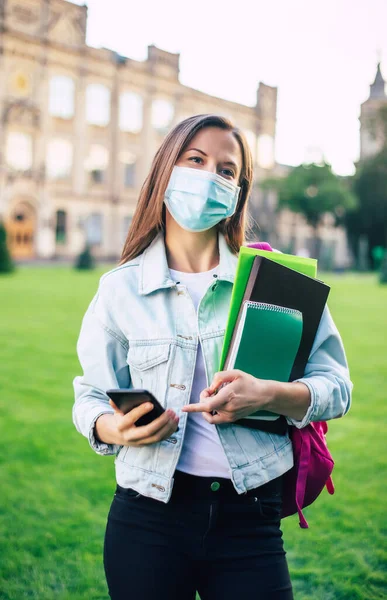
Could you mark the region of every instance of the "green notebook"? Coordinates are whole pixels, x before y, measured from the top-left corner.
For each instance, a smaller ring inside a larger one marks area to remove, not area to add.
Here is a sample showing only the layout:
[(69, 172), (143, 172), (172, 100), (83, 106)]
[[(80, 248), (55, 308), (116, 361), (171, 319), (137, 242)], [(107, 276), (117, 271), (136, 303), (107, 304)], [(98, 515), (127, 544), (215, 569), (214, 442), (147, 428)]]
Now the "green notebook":
[(223, 370), (233, 332), (238, 316), (247, 283), (255, 256), (259, 255), (311, 277), (315, 278), (317, 274), (317, 259), (308, 258), (268, 251), (242, 246), (240, 250), (231, 300), (225, 334), (219, 370)]
[[(227, 369), (238, 369), (261, 379), (281, 381), (285, 382), (289, 380), (294, 361), (297, 354), (301, 339), (303, 326), (302, 313), (298, 310), (262, 303), (245, 301), (227, 365)], [(273, 420), (277, 419), (279, 415), (267, 411), (261, 410), (249, 416), (248, 419)]]

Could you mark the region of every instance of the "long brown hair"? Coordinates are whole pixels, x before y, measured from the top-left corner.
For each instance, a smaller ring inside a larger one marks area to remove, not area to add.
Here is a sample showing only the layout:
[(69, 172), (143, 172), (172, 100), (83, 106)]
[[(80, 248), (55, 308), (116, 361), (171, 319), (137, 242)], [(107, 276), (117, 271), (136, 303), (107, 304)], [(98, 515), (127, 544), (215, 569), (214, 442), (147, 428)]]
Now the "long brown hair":
[(199, 130), (210, 127), (216, 127), (231, 132), (239, 143), (242, 156), (242, 167), (239, 182), (241, 190), (236, 211), (233, 216), (222, 221), (218, 226), (218, 230), (223, 233), (230, 248), (234, 253), (238, 252), (244, 241), (246, 222), (246, 216), (247, 202), (252, 184), (253, 172), (251, 152), (244, 136), (240, 130), (236, 128), (230, 120), (216, 115), (208, 114), (189, 117), (181, 122), (167, 135), (155, 156), (149, 173), (141, 189), (138, 202), (124, 246), (120, 262), (122, 264), (136, 257), (146, 249), (160, 231), (165, 229), (164, 196), (173, 168), (181, 154)]

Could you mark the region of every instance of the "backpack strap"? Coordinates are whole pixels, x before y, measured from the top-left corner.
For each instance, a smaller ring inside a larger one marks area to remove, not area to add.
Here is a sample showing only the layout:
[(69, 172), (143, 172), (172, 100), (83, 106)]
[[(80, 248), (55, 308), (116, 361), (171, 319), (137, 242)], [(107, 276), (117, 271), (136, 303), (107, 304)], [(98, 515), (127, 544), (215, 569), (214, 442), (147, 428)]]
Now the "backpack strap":
[(304, 504), (305, 495), (310, 459), (311, 450), (310, 445), (310, 437), (307, 435), (303, 436), (301, 431), (302, 441), (299, 459), (298, 470), (297, 474), (295, 496), (296, 505), (299, 518), (299, 524), (301, 528), (309, 528), (308, 524), (302, 512), (302, 508)]
[(249, 247), (267, 251), (273, 251), (273, 250), (269, 243), (265, 242), (254, 242), (256, 243), (251, 243), (247, 244), (247, 247)]
[(327, 490), (330, 495), (333, 495), (335, 491), (334, 484), (331, 476), (329, 476), (328, 481), (327, 479), (326, 486)]

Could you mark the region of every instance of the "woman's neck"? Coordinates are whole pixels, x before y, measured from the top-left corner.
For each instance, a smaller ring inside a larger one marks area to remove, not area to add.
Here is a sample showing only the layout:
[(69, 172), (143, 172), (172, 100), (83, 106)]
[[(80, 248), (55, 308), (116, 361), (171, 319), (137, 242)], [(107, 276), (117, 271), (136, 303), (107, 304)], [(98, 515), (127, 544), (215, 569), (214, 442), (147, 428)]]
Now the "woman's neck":
[(191, 273), (208, 271), (216, 267), (219, 263), (218, 236), (215, 228), (205, 232), (195, 233), (186, 231), (174, 224), (168, 223), (173, 227), (166, 227), (165, 243), (168, 265), (170, 268), (178, 271)]

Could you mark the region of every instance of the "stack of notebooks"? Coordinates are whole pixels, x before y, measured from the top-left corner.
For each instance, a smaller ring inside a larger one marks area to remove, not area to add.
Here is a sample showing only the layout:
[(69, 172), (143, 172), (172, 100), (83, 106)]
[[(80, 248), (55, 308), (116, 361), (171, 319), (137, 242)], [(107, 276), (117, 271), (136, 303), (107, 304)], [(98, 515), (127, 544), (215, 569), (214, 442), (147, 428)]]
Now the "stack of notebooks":
[[(243, 247), (241, 247), (231, 302), (220, 367), (221, 370), (239, 369), (261, 379), (284, 381), (293, 381), (303, 376), (330, 290), (329, 286), (316, 278), (317, 260)], [(239, 421), (240, 424), (259, 428), (259, 422), (278, 420), (280, 415), (261, 410)]]

